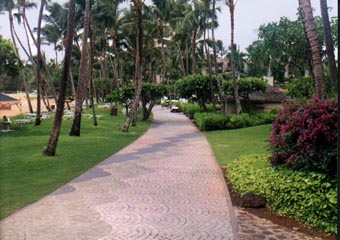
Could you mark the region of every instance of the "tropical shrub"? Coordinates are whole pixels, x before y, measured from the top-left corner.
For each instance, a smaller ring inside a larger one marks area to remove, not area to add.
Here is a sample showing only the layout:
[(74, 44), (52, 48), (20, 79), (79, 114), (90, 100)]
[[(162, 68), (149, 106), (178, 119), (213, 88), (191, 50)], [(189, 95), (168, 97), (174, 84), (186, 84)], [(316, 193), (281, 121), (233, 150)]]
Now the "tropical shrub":
[(269, 140), (269, 146), (272, 154), (270, 162), (274, 165), (279, 165), (281, 164), (294, 169), (299, 169), (326, 173), (331, 176), (335, 176), (337, 164), (337, 122), (338, 100), (331, 101), (315, 98), (304, 103), (291, 102), (284, 105), (280, 111), (275, 122), (272, 127), (272, 131)]
[(226, 125), (226, 129), (231, 129), (242, 128), (250, 126), (250, 121), (249, 114), (245, 113), (239, 115), (235, 114), (231, 115), (229, 120)]
[(209, 76), (205, 75), (197, 74), (192, 75), (186, 76), (176, 82), (176, 90), (180, 97), (189, 98), (191, 98), (193, 95), (196, 96), (199, 104), (202, 108), (204, 110), (206, 110), (206, 103), (211, 97), (211, 89)]
[(238, 191), (241, 195), (250, 192), (264, 196), (267, 200), (267, 208), (277, 212), (283, 216), (292, 217), (310, 226), (319, 228), (331, 234), (336, 234), (337, 230), (337, 184), (335, 179), (329, 178), (326, 174), (311, 172), (295, 171), (282, 166), (274, 167), (270, 166), (267, 155), (250, 155), (242, 156), (228, 163), (227, 177), (233, 185), (234, 189)]
[(314, 86), (313, 79), (310, 77), (300, 77), (302, 78), (297, 78), (292, 80), (289, 84), (287, 84), (288, 91), (288, 95), (294, 98), (305, 98), (309, 99), (313, 97), (314, 93)]
[(216, 113), (203, 113), (197, 112), (194, 114), (194, 118), (197, 125), (200, 130), (205, 131), (217, 130), (221, 130), (225, 129), (225, 126), (229, 119), (229, 117), (228, 116), (224, 116), (220, 114)]
[[(249, 99), (249, 94), (253, 92), (262, 91), (260, 92), (265, 92), (266, 88), (266, 81), (262, 79), (258, 78), (242, 78), (237, 81), (239, 95), (246, 99)], [(226, 80), (228, 81), (223, 81), (223, 89), (228, 95), (232, 95), (234, 94), (233, 85), (231, 80)]]

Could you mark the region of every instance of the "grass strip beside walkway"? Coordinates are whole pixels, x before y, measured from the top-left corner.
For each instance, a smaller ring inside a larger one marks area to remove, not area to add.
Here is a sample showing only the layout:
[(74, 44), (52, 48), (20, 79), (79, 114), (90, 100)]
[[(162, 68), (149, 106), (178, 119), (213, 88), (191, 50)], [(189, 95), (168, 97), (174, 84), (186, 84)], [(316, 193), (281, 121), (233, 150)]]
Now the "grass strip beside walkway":
[(272, 124), (266, 124), (268, 125), (263, 125), (252, 127), (230, 130), (225, 130), (205, 132), (204, 133), (211, 145), (218, 161), (219, 165), (223, 166), (224, 165), (242, 155), (255, 154), (266, 153), (267, 142), (271, 129)]
[(130, 127), (129, 133), (123, 133), (118, 130), (118, 126), (123, 124), (125, 117), (121, 113), (117, 116), (109, 116), (109, 109), (98, 109), (97, 114), (104, 115), (98, 122), (98, 126), (93, 126), (92, 119), (82, 118), (81, 133), (81, 137), (70, 137), (68, 135), (72, 122), (71, 120), (64, 120), (61, 131), (55, 157), (47, 157), (42, 155), (43, 148), (47, 143), (52, 125), (53, 119), (43, 121), (41, 126), (27, 125), (21, 126), (19, 125), (10, 127), (15, 131), (0, 134), (0, 151), (1, 155), (0, 168), (0, 217), (2, 219), (17, 210), (37, 200), (78, 176), (111, 155), (129, 144), (135, 140), (145, 132), (149, 127), (152, 121), (144, 122), (138, 122), (137, 127)]

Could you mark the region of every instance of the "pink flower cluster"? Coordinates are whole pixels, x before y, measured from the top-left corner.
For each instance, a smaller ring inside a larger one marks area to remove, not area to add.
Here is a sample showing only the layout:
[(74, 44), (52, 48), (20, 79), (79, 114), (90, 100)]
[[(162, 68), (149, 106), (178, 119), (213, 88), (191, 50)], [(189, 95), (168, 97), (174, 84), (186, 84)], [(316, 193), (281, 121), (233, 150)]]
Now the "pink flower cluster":
[(336, 170), (337, 148), (337, 139), (338, 135), (337, 130), (338, 125), (337, 120), (338, 100), (321, 100), (317, 97), (305, 103), (289, 102), (282, 107), (272, 128), (271, 134), (269, 138), (269, 145), (272, 153), (271, 162), (274, 166), (282, 164), (294, 169), (298, 169), (321, 172), (334, 176)]

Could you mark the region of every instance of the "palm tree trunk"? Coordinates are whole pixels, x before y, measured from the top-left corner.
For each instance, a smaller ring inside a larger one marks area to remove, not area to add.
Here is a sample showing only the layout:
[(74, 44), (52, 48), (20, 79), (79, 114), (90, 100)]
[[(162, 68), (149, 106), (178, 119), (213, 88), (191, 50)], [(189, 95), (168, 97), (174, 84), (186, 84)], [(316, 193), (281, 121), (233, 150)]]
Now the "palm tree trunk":
[(143, 37), (142, 28), (142, 15), (143, 1), (139, 0), (134, 0), (135, 13), (136, 35), (136, 53), (135, 70), (136, 86), (135, 97), (130, 111), (128, 117), (127, 117), (123, 126), (122, 129), (123, 132), (127, 132), (131, 123), (131, 122), (135, 117), (137, 114), (139, 102), (142, 90), (142, 70), (141, 66), (142, 58), (142, 46), (143, 42), (142, 41)]
[(299, 0), (300, 13), (301, 13), (307, 39), (310, 44), (310, 49), (312, 57), (312, 68), (315, 84), (315, 94), (323, 99), (326, 95), (326, 89), (324, 77), (324, 73), (323, 66), (321, 58), (321, 53), (317, 35), (312, 9), (310, 2), (310, 0)]
[(72, 126), (70, 131), (69, 136), (80, 136), (82, 106), (86, 93), (86, 88), (85, 88), (87, 77), (87, 65), (88, 43), (89, 28), (90, 14), (90, 0), (86, 0), (85, 4), (86, 4), (85, 8), (84, 25), (83, 39), (82, 44), (81, 57), (79, 71), (79, 75), (78, 82), (76, 99), (74, 117)]
[(189, 54), (188, 45), (189, 44), (185, 43), (185, 52), (186, 66), (186, 75), (190, 74), (189, 73)]
[(116, 42), (116, 38), (112, 39), (113, 41), (113, 49), (115, 54), (114, 58), (114, 62), (113, 67), (114, 67), (113, 80), (113, 89), (116, 89), (118, 86), (118, 76), (119, 78), (118, 73), (118, 50)]
[(206, 29), (204, 29), (204, 46), (205, 54), (207, 59), (208, 65), (208, 70), (210, 85), (210, 90), (211, 98), (214, 110), (216, 110), (216, 99), (214, 93), (215, 92), (214, 89), (212, 74), (212, 70), (210, 54), (208, 50), (208, 48), (206, 42)]
[(8, 12), (9, 17), (10, 29), (11, 37), (14, 45), (17, 46), (14, 33), (14, 25), (13, 18), (12, 9), (9, 9)]
[(195, 74), (196, 70), (196, 60), (195, 56), (196, 52), (196, 42), (197, 30), (196, 27), (193, 31), (192, 44), (191, 42), (192, 47), (191, 45), (192, 49), (191, 49), (192, 51), (192, 74)]
[(183, 56), (182, 51), (179, 43), (178, 42), (177, 46), (179, 54), (180, 62), (180, 67), (182, 71), (183, 76), (186, 75), (185, 66), (184, 67)]
[(33, 108), (30, 100), (29, 91), (26, 80), (26, 79), (24, 72), (22, 78), (23, 84), (25, 91), (26, 96), (29, 109), (29, 112), (32, 113), (33, 113)]
[(217, 84), (219, 97), (220, 101), (221, 112), (224, 116), (226, 114), (224, 105), (226, 104), (224, 99), (224, 95), (222, 92), (221, 83), (219, 78), (219, 74), (217, 61), (216, 46), (214, 30), (215, 30), (215, 14), (216, 10), (215, 8), (216, 4), (216, 0), (213, 0), (212, 5), (212, 12), (213, 16), (212, 17), (212, 36), (213, 52), (213, 56), (215, 73)]
[(324, 42), (325, 40), (327, 58), (328, 62), (328, 66), (330, 71), (331, 83), (336, 93), (338, 90), (338, 74), (335, 60), (334, 51), (334, 45), (332, 40), (331, 33), (327, 4), (327, 0), (320, 0), (320, 4), (321, 12), (323, 22)]
[(96, 33), (96, 25), (94, 25), (92, 30), (92, 32), (90, 28), (90, 52), (89, 71), (89, 93), (90, 97), (89, 97), (92, 110), (92, 113), (93, 125), (96, 126), (98, 125), (96, 115), (94, 103), (94, 96), (95, 92), (93, 80), (93, 74), (94, 76), (93, 69), (94, 53)]
[(67, 82), (69, 78), (69, 74), (70, 64), (72, 52), (72, 47), (74, 31), (75, 4), (76, 0), (70, 0), (69, 3), (68, 21), (67, 26), (67, 36), (65, 52), (64, 65), (62, 76), (60, 80), (59, 95), (57, 103), (57, 107), (53, 125), (47, 147), (44, 149), (43, 154), (46, 156), (54, 156), (55, 154), (62, 122), (62, 119), (64, 110)]
[(234, 0), (229, 0), (229, 6), (231, 22), (231, 63), (232, 73), (232, 77), (234, 92), (234, 96), (236, 105), (236, 109), (237, 113), (238, 114), (242, 112), (242, 109), (238, 92), (238, 87), (236, 77), (235, 55), (234, 33), (234, 13), (235, 5)]
[(43, 15), (43, 11), (46, 3), (46, 0), (41, 0), (41, 2), (38, 20), (37, 37), (37, 63), (36, 74), (37, 78), (36, 82), (37, 94), (37, 102), (36, 119), (35, 124), (36, 126), (40, 125), (41, 121), (40, 117), (41, 113), (41, 86), (40, 88), (41, 82), (41, 69), (42, 63), (41, 44), (41, 27)]

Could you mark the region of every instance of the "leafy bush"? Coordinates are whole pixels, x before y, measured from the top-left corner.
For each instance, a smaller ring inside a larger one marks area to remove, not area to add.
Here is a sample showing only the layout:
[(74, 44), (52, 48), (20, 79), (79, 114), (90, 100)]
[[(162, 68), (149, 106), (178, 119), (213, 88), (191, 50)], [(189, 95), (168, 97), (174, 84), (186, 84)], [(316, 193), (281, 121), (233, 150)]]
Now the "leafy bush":
[(199, 105), (189, 104), (181, 104), (180, 107), (180, 111), (182, 111), (185, 115), (191, 119), (195, 118), (194, 117), (195, 112), (201, 112), (201, 109)]
[(331, 176), (335, 176), (337, 163), (337, 120), (338, 100), (328, 101), (323, 101), (316, 98), (305, 103), (295, 103), (297, 102), (288, 103), (282, 107), (272, 128), (272, 132), (269, 139), (271, 152), (272, 152), (271, 161), (272, 165), (277, 165), (282, 164), (294, 169), (300, 169), (320, 172), (329, 174)]
[(250, 126), (255, 126), (265, 124), (273, 123), (275, 121), (277, 114), (278, 113), (272, 112), (254, 112), (249, 115), (249, 122)]
[(231, 115), (230, 118), (230, 119), (226, 125), (226, 129), (231, 129), (242, 128), (250, 126), (250, 121), (249, 114), (244, 113), (239, 115), (235, 114)]
[[(249, 99), (249, 94), (253, 92), (262, 91), (260, 92), (265, 92), (266, 88), (266, 81), (262, 79), (258, 78), (242, 78), (237, 81), (239, 95), (245, 98), (245, 99)], [(231, 80), (226, 80), (228, 81), (223, 81), (223, 88), (225, 92), (229, 95), (233, 95), (234, 94), (233, 85)]]
[(194, 118), (199, 129), (203, 131), (220, 130), (225, 129), (225, 126), (229, 119), (227, 116), (224, 116), (220, 114), (214, 113), (203, 113), (197, 112), (194, 114)]
[(179, 110), (185, 114), (185, 115), (191, 119), (193, 119), (196, 112), (213, 112), (214, 110), (212, 104), (207, 104), (206, 107), (206, 111), (202, 110), (202, 109), (199, 105), (191, 104), (185, 104), (183, 103), (179, 105)]
[(270, 166), (267, 155), (246, 155), (228, 163), (228, 177), (235, 189), (242, 195), (248, 192), (251, 192), (265, 196), (268, 202), (267, 207), (283, 216), (292, 217), (313, 227), (319, 228), (331, 234), (336, 234), (337, 228), (337, 197), (336, 180), (328, 177), (324, 174), (312, 172), (304, 172), (291, 170), (281, 166), (274, 168)]
[(287, 85), (288, 91), (288, 95), (294, 98), (312, 98), (312, 97), (314, 93), (313, 79), (310, 77), (303, 77), (292, 80), (292, 82)]

